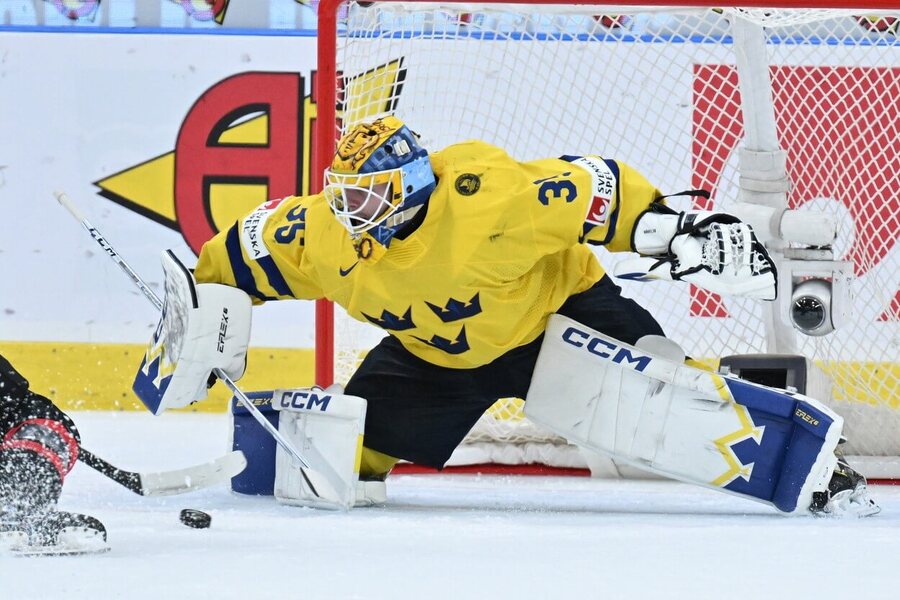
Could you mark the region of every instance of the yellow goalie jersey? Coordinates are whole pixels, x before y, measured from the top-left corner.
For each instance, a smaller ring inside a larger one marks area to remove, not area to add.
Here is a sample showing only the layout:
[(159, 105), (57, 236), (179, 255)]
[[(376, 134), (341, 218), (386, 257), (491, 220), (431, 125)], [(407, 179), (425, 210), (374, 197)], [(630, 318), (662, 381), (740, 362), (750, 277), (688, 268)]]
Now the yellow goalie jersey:
[(398, 338), (412, 354), (433, 364), (454, 368), (470, 368), (487, 364), (511, 349), (534, 340), (544, 331), (547, 319), (569, 296), (589, 289), (605, 272), (586, 243), (603, 244), (613, 251), (630, 251), (631, 232), (639, 215), (662, 194), (641, 175), (623, 163), (591, 156), (516, 162), (501, 149), (474, 140), (454, 145), (429, 155), (438, 181), (420, 226), (404, 239), (393, 238), (386, 248), (366, 234), (355, 242), (332, 214), (323, 196), (290, 197), (265, 203), (204, 245), (194, 274), (199, 282), (223, 283), (244, 289), (256, 302), (292, 298), (333, 300), (359, 321), (372, 323)]

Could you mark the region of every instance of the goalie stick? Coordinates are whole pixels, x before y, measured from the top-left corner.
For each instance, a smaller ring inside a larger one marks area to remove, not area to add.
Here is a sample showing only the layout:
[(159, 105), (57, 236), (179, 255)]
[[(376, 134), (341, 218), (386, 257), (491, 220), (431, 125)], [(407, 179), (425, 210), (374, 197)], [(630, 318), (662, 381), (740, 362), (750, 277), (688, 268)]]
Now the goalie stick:
[(177, 470), (146, 473), (127, 471), (119, 468), (83, 448), (79, 448), (79, 460), (105, 476), (137, 494), (144, 496), (158, 496), (182, 494), (222, 483), (240, 473), (246, 466), (247, 462), (243, 452), (233, 451), (212, 461)]
[[(300, 471), (305, 482), (316, 497), (338, 498), (338, 493), (323, 475), (311, 469), (310, 463), (287, 441), (225, 372), (218, 368), (213, 370), (213, 374), (224, 383), (255, 420), (259, 423), (292, 458), (301, 465)], [(141, 291), (146, 298), (161, 312), (164, 304), (155, 293), (118, 253), (105, 238), (80, 212), (64, 192), (55, 192), (55, 198), (81, 224), (104, 251)]]

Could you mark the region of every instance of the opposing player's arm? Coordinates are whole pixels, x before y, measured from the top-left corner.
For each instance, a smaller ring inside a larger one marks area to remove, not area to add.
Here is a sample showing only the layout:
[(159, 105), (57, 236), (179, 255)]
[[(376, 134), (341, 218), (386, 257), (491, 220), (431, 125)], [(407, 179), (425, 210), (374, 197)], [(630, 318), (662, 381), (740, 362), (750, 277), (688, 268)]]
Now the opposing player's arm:
[(321, 298), (323, 294), (310, 269), (303, 269), (306, 244), (307, 217), (312, 197), (288, 197), (283, 199), (266, 202), (238, 220), (233, 226), (220, 232), (203, 246), (194, 273), (198, 283), (220, 283), (239, 288), (250, 296), (255, 305), (266, 301), (293, 298), (312, 299)]

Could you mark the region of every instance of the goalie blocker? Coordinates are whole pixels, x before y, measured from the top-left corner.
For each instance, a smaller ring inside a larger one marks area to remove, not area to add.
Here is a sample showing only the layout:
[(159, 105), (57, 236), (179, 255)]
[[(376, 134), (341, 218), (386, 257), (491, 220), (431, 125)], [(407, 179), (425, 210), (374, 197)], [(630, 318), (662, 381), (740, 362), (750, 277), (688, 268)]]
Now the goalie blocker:
[[(656, 336), (643, 337), (636, 348), (606, 336), (561, 315), (551, 315), (524, 408), (527, 417), (578, 444), (654, 473), (764, 502), (785, 513), (807, 513), (816, 495), (833, 492), (828, 487), (839, 461), (834, 452), (841, 438), (843, 418), (813, 399), (684, 365), (684, 352), (672, 341)], [(860, 516), (878, 511), (870, 500), (856, 505)], [(852, 492), (865, 495), (863, 488)]]
[(212, 371), (219, 368), (234, 380), (239, 380), (245, 369), (251, 322), (251, 302), (249, 296), (240, 289), (220, 284), (197, 284), (191, 271), (168, 249), (162, 255), (162, 264), (165, 276), (165, 296), (161, 318), (147, 349), (133, 383), (133, 390), (152, 413), (157, 415), (169, 408), (180, 408), (206, 398)]

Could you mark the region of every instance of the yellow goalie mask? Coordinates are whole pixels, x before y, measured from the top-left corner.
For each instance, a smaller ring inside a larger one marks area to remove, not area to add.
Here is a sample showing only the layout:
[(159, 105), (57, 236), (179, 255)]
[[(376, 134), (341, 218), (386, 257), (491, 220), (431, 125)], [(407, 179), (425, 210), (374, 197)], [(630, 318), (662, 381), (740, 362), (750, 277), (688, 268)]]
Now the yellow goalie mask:
[(339, 141), (337, 151), (330, 168), (325, 171), (325, 197), (339, 222), (356, 238), (369, 230), (377, 241), (386, 246), (404, 223), (408, 221), (427, 201), (436, 183), (427, 151), (419, 145), (416, 137), (397, 117), (385, 117), (372, 122), (355, 125)]

